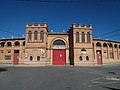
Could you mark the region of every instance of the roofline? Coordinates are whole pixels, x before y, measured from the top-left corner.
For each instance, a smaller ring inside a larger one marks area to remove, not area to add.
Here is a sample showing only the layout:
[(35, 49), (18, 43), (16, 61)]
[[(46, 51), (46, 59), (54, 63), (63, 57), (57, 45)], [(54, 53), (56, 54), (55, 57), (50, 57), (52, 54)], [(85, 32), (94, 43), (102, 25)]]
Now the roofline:
[[(5, 38), (1, 39), (0, 37), (0, 41), (11, 40), (25, 40), (25, 37), (18, 37), (14, 38)], [(120, 43), (120, 41), (107, 40), (103, 39), (95, 38), (93, 38), (93, 41), (102, 41), (113, 42)], [(67, 35), (67, 33), (63, 33), (59, 32), (55, 33), (57, 32), (51, 32), (53, 33), (48, 33), (48, 35)]]
[(1, 39), (0, 37), (0, 41), (11, 40), (25, 40), (25, 37), (18, 37), (14, 38), (3, 38)]
[(120, 41), (110, 40), (101, 39), (97, 38), (93, 38), (93, 42), (94, 40), (98, 41), (96, 40), (101, 41), (113, 42), (120, 43)]
[(69, 35), (65, 32), (49, 32), (48, 35)]

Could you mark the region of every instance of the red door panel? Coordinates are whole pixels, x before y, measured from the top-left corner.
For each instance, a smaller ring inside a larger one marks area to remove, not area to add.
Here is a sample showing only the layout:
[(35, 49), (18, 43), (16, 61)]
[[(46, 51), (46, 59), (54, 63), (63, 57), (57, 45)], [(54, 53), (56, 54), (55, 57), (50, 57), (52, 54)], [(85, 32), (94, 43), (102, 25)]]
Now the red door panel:
[(14, 53), (14, 58), (13, 62), (15, 65), (19, 63), (19, 53)]
[(65, 65), (66, 63), (66, 51), (64, 50), (53, 50), (53, 65)]
[(97, 54), (97, 64), (102, 64), (102, 58), (101, 54)]

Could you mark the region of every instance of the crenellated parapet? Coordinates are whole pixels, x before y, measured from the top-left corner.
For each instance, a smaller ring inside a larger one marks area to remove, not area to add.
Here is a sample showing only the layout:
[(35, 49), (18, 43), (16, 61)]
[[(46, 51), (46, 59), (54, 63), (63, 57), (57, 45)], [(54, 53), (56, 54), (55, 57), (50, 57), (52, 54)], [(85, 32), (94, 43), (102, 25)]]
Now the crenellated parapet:
[(92, 29), (92, 25), (83, 25), (79, 24), (75, 25), (77, 24), (72, 24), (72, 28), (79, 28), (88, 29)]
[(33, 22), (34, 23), (28, 24), (27, 22), (26, 27), (48, 27), (47, 23), (45, 21), (44, 24), (41, 24), (39, 21), (37, 24)]

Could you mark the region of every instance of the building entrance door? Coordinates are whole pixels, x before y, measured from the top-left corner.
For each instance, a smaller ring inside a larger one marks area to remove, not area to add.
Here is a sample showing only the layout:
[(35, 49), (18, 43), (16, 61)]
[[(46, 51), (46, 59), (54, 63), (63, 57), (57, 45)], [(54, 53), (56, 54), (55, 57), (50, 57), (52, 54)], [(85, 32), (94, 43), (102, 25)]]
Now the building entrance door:
[(65, 49), (63, 50), (58, 50), (54, 49), (53, 52), (53, 65), (65, 65), (66, 63), (66, 50)]
[(97, 64), (101, 65), (102, 63), (102, 57), (100, 49), (98, 52), (97, 50)]
[(13, 63), (15, 65), (19, 64), (19, 50), (15, 50), (14, 52), (14, 56)]

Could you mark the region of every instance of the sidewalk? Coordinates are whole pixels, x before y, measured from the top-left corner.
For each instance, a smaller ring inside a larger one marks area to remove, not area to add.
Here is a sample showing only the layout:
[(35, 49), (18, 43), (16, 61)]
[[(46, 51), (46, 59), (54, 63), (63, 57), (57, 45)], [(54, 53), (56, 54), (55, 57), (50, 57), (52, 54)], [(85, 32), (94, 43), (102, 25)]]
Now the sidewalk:
[(33, 64), (20, 64), (16, 65), (12, 64), (0, 64), (0, 68), (9, 67), (40, 67), (47, 66), (51, 66), (49, 65), (45, 65)]
[(0, 67), (13, 67), (15, 65), (11, 64), (1, 64), (0, 62)]
[[(4, 67), (2, 68), (7, 67), (37, 67), (50, 66), (55, 66), (53, 65), (46, 65), (32, 64), (20, 64), (16, 65), (12, 64), (1, 64), (0, 62), (0, 68)], [(106, 66), (104, 67), (109, 66), (107, 67), (111, 66), (109, 67), (116, 66), (120, 66), (120, 63), (111, 63), (113, 64), (109, 63), (111, 64), (106, 64), (98, 65), (96, 64), (90, 67), (102, 66)], [(62, 65), (65, 66), (70, 66), (68, 65)], [(82, 66), (83, 67), (89, 67), (87, 66)], [(73, 65), (73, 67), (74, 67), (74, 66)], [(81, 67), (81, 66), (80, 66), (80, 67)]]

